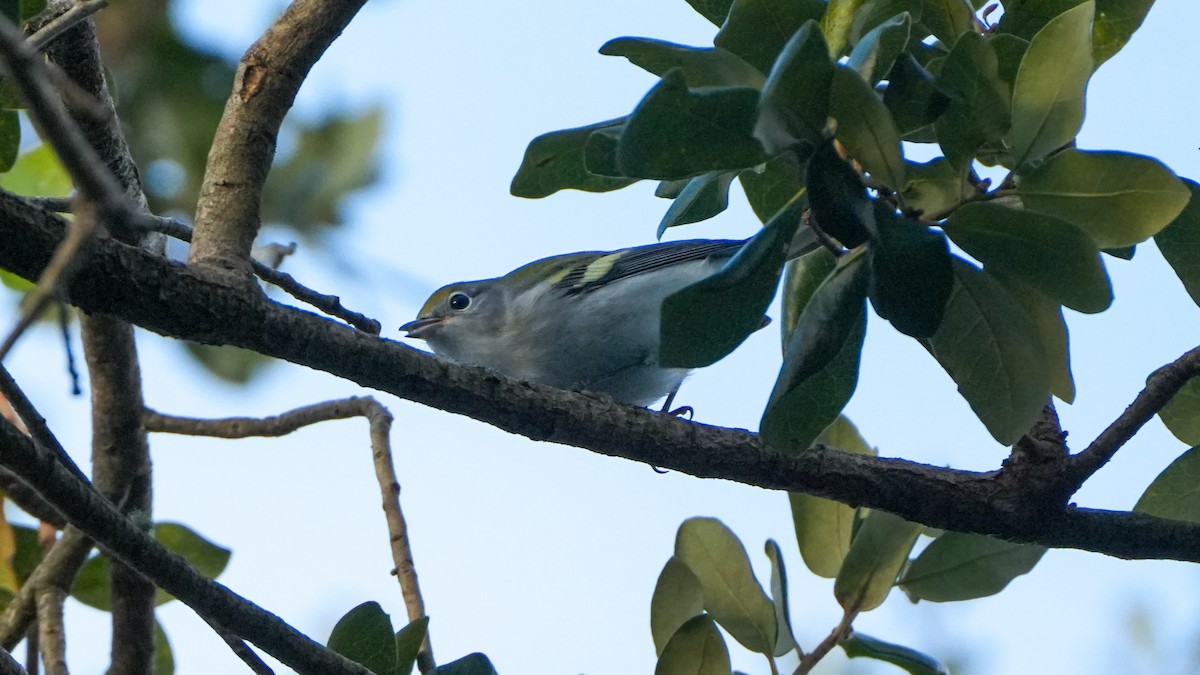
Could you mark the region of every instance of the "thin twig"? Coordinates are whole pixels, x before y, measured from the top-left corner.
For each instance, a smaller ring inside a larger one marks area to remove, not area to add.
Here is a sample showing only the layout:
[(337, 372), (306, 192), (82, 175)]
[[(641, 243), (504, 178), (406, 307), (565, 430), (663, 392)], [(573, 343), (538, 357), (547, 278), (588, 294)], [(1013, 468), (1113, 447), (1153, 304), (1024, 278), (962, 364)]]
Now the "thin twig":
[(1118, 417), (1083, 451), (1068, 458), (1065, 472), (1076, 488), (1107, 463), (1124, 444), (1129, 440), (1150, 420), (1193, 378), (1200, 375), (1200, 346), (1190, 350), (1171, 363), (1160, 368), (1150, 375), (1144, 388), (1122, 414)]
[(242, 640), (223, 626), (205, 618), (205, 620), (213, 630), (247, 666), (256, 675), (274, 675), (273, 670)]
[(68, 527), (58, 541), (45, 556), (0, 616), (0, 647), (11, 650), (24, 636), (36, 617), (36, 603), (39, 592), (45, 588), (58, 587), (69, 591), (79, 570), (86, 560), (93, 545), (92, 541), (76, 528)]
[(5, 367), (0, 364), (0, 393), (9, 403), (34, 441), (53, 454), (74, 474), (82, 480), (87, 481), (87, 477), (78, 467), (60, 443), (47, 424), (45, 419), (36, 408)]
[[(240, 417), (217, 419), (201, 419), (171, 416), (147, 409), (143, 415), (142, 422), (147, 431), (232, 439), (251, 437), (277, 437), (289, 434), (302, 427), (325, 421), (361, 416), (369, 421), (371, 443), (377, 479), (381, 488), (382, 504), (388, 526), (393, 560), (410, 622), (425, 616), (425, 608), (420, 591), (405, 520), (399, 502), (400, 485), (395, 473), (389, 439), (392, 417), (386, 409), (371, 397), (351, 397), (302, 407), (278, 415), (261, 418)], [(418, 665), (423, 673), (432, 670), (435, 664), (428, 632), (418, 655)]]
[(49, 22), (28, 38), (28, 42), (35, 50), (44, 51), (48, 45), (60, 35), (104, 8), (108, 6), (108, 0), (77, 0), (72, 7)]
[(59, 297), (56, 308), (59, 326), (66, 358), (66, 364), (71, 383), (72, 395), (77, 396), (83, 394), (71, 340), (69, 313), (69, 305)]
[(845, 611), (841, 620), (828, 636), (811, 651), (803, 657), (793, 675), (805, 675), (838, 644), (849, 634), (854, 620), (859, 614), (857, 607), (853, 606)]

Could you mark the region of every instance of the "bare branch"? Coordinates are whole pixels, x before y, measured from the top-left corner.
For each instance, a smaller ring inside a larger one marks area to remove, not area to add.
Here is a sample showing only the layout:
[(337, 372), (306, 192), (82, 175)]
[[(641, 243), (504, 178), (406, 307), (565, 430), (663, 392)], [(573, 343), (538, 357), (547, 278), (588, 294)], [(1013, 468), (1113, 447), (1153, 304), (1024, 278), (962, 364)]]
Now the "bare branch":
[(69, 675), (66, 660), (66, 640), (63, 617), (63, 605), (68, 594), (63, 588), (50, 586), (41, 589), (37, 594), (38, 640), (43, 664), (47, 675)]
[(79, 23), (86, 20), (100, 10), (108, 6), (108, 0), (78, 0), (68, 10), (57, 16), (41, 27), (32, 35), (28, 39), (29, 44), (36, 50), (41, 51), (45, 50), (47, 46), (66, 31), (74, 27)]
[(84, 564), (93, 545), (92, 541), (76, 528), (68, 527), (46, 555), (0, 617), (0, 647), (10, 651), (23, 638), (36, 617), (36, 604), (39, 594), (46, 589), (57, 588), (69, 591), (79, 570)]
[(276, 140), (283, 118), (292, 105), (301, 83), (317, 60), (351, 20), (366, 0), (330, 2), (323, 0), (294, 0), (262, 37), (249, 48), (241, 60), (208, 159), (196, 214), (196, 238), (189, 255), (189, 262), (226, 275), (225, 282), (248, 287), (250, 278), (250, 250), (259, 229), (261, 194), (275, 151)]

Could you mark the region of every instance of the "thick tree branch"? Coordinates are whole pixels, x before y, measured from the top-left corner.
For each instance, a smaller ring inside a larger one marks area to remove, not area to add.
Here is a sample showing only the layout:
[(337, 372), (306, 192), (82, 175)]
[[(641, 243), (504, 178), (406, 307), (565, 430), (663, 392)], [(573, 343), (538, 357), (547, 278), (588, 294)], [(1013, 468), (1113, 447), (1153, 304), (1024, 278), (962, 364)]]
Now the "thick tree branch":
[[(271, 302), (254, 293), (240, 293), (201, 277), (186, 267), (111, 241), (97, 241), (89, 264), (70, 287), (70, 299), (87, 312), (107, 312), (164, 335), (209, 343), (235, 345), (319, 370), (426, 405), (469, 416), (516, 434), (652, 464), (702, 477), (723, 478), (766, 488), (807, 492), (851, 504), (882, 509), (935, 527), (994, 535), (1011, 540), (1090, 550), (1126, 558), (1168, 558), (1200, 562), (1200, 525), (1136, 514), (1067, 508), (1051, 515), (1028, 509), (1018, 488), (995, 482), (994, 475), (933, 467), (902, 460), (860, 456), (821, 448), (790, 457), (768, 448), (751, 432), (693, 423), (612, 402), (606, 399), (514, 381), (481, 369), (454, 365), (395, 342), (375, 338), (304, 311)], [(60, 219), (0, 194), (0, 266), (27, 278), (37, 275), (64, 230)]]
[(231, 273), (226, 282), (247, 285), (250, 279), (250, 252), (260, 224), (261, 192), (274, 156), (277, 136), (283, 119), (310, 69), (358, 11), (366, 0), (294, 0), (262, 37), (249, 48), (241, 60), (208, 159), (195, 219), (195, 235), (188, 262)]
[(128, 565), (186, 604), (207, 620), (224, 626), (299, 672), (306, 673), (369, 675), (369, 671), (320, 646), (273, 615), (198, 572), (183, 559), (165, 548), (64, 468), (50, 455), (41, 451), (9, 422), (0, 419), (0, 460), (52, 502), (62, 506), (63, 514), (84, 533), (96, 540), (110, 558)]

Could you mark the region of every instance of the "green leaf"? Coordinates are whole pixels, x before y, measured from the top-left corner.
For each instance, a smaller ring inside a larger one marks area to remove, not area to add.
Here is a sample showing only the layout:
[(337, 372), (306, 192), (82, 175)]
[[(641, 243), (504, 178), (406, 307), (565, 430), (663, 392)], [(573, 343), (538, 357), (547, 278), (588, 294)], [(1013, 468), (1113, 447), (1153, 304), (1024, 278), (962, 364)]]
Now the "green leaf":
[(781, 153), (764, 164), (741, 172), (738, 177), (748, 200), (755, 214), (763, 224), (767, 222), (804, 190), (804, 165), (795, 152)]
[(395, 643), (397, 655), (397, 664), (394, 670), (395, 675), (411, 675), (421, 646), (425, 639), (428, 632), (429, 616), (423, 616), (409, 623), (395, 634)]
[(923, 15), (924, 4), (923, 0), (869, 0), (860, 7), (855, 13), (849, 36), (850, 42), (857, 46), (863, 37), (880, 25), (893, 19), (899, 14), (908, 13), (912, 22), (919, 22)]
[(17, 160), (19, 153), (21, 137), (19, 114), (13, 110), (0, 110), (0, 172), (6, 172), (12, 169)]
[(867, 195), (865, 185), (858, 174), (838, 153), (832, 143), (823, 143), (809, 160), (806, 172), (806, 183), (813, 219), (817, 227), (837, 240), (846, 248), (854, 248), (865, 242), (874, 228), (872, 203)]
[(1200, 445), (1200, 379), (1191, 379), (1176, 393), (1164, 407), (1160, 409), (1158, 415), (1170, 432), (1181, 441), (1191, 446)]
[(1014, 444), (1034, 423), (1049, 398), (1049, 380), (1046, 358), (1037, 330), (1028, 314), (996, 280), (958, 258), (953, 258), (955, 285), (941, 326), (928, 343), (933, 355), (956, 383), (960, 392), (996, 440), (1005, 446)]
[(1008, 34), (1029, 41), (1052, 20), (1067, 11), (1082, 4), (1083, 0), (1041, 0), (1032, 2), (1026, 1), (1009, 3), (996, 26), (997, 34)]
[(1004, 275), (998, 275), (999, 280), (1026, 311), (1033, 323), (1046, 356), (1051, 393), (1067, 403), (1072, 403), (1075, 396), (1075, 387), (1071, 370), (1069, 351), (1069, 336), (1063, 313), (1061, 304), (1021, 281)]
[(1200, 193), (1200, 184), (1187, 179), (1182, 179), (1191, 196), (1186, 206), (1172, 222), (1154, 236), (1155, 243), (1194, 302), (1200, 305), (1200, 198), (1195, 197)]
[(889, 663), (898, 667), (913, 675), (950, 675), (950, 670), (932, 657), (912, 649), (883, 641), (855, 630), (850, 636), (838, 644), (849, 658), (864, 657)]
[(693, 91), (688, 89), (681, 71), (673, 69), (641, 101), (630, 117), (618, 147), (618, 164), (626, 175), (659, 179), (677, 179), (712, 170), (742, 169), (767, 161), (761, 146), (752, 134), (758, 102), (758, 92), (750, 87), (709, 88)]
[(1191, 191), (1170, 169), (1155, 159), (1130, 153), (1085, 151), (1067, 149), (1051, 157), (1043, 164), (1017, 176), (1018, 193), (1027, 208), (1053, 215), (1073, 223), (1091, 236), (1100, 248), (1115, 248), (1137, 244), (1162, 230), (1182, 212), (1190, 199)]
[(820, 21), (820, 28), (829, 45), (829, 54), (836, 59), (841, 59), (851, 41), (850, 37), (854, 16), (866, 0), (827, 0), (826, 7)]
[(887, 512), (872, 509), (861, 523), (834, 583), (834, 595), (840, 605), (846, 610), (870, 611), (883, 603), (890, 591), (900, 570), (907, 561), (907, 557), (923, 527), (920, 523), (913, 523)]
[(173, 675), (175, 668), (172, 649), (165, 632), (160, 624), (156, 619), (155, 629), (154, 675)]
[(457, 660), (437, 667), (428, 675), (498, 675), (490, 661), (483, 653), (472, 653)]
[(783, 47), (802, 25), (811, 20), (817, 20), (822, 16), (825, 6), (823, 0), (735, 0), (729, 10), (728, 17), (714, 38), (714, 45), (734, 53), (763, 73), (769, 72)]
[(799, 28), (786, 44), (763, 86), (754, 134), (772, 155), (800, 144), (815, 146), (823, 140), (829, 108), (829, 100), (834, 74), (834, 65), (830, 60), (824, 39), (815, 21), (809, 21)]
[(9, 21), (18, 25), (21, 23), (20, 10), (20, 0), (0, 0), (0, 13)]
[(832, 273), (836, 265), (836, 258), (827, 248), (821, 248), (787, 262), (784, 273), (781, 332), (782, 344), (787, 345), (801, 314), (822, 282)]
[(744, 86), (761, 88), (765, 80), (763, 74), (731, 52), (720, 48), (699, 48), (647, 38), (621, 37), (606, 42), (599, 50), (602, 55), (621, 56), (645, 70), (661, 77), (676, 67), (682, 71), (689, 87), (721, 86)]
[(1086, 87), (1092, 71), (1091, 32), (1094, 3), (1089, 0), (1053, 19), (1032, 38), (1018, 71), (1012, 97), (1012, 126), (1005, 138), (1010, 147), (1015, 167), (1040, 159), (1073, 140), (1083, 122)]
[[(718, 520), (713, 518), (689, 518), (679, 527), (675, 545), (675, 556), (690, 568), (700, 583), (703, 590), (705, 610), (741, 644), (752, 651), (769, 655), (773, 653), (777, 634), (774, 606), (754, 576), (746, 551), (734, 533)], [(671, 651), (673, 639), (662, 654), (664, 660)]]
[(1021, 62), (1029, 46), (1029, 41), (1010, 34), (996, 34), (989, 39), (997, 58), (997, 70), (1000, 78), (1011, 88), (1015, 83)]
[(1200, 521), (1200, 445), (1188, 450), (1177, 458), (1155, 478), (1139, 499), (1133, 510), (1157, 516), (1196, 523)]
[(1093, 56), (1096, 68), (1117, 53), (1128, 41), (1134, 32), (1139, 28), (1155, 0), (1097, 0), (1095, 21), (1093, 29)]
[(19, 582), (23, 585), (41, 561), (44, 552), (39, 541), (37, 529), (14, 524), (11, 526), (15, 540), (15, 552), (12, 562), (12, 566)]
[(976, 192), (966, 180), (965, 171), (954, 167), (945, 157), (940, 157), (925, 163), (906, 162), (907, 184), (902, 193), (903, 202), (906, 207), (920, 210), (922, 214), (931, 217), (946, 213), (963, 202), (970, 196)]
[(20, 22), (24, 22), (42, 12), (46, 6), (46, 0), (20, 0)]
[(671, 638), (681, 626), (704, 611), (704, 596), (700, 582), (688, 566), (677, 557), (672, 556), (667, 562), (659, 576), (651, 600), (650, 617), (651, 631), (657, 655), (661, 656)]
[(707, 615), (702, 615), (693, 618), (684, 624), (672, 637), (658, 660), (655, 670), (655, 675), (730, 675), (731, 669), (729, 654), (724, 641), (712, 618)]
[(514, 196), (530, 198), (541, 198), (563, 189), (575, 189), (592, 192), (601, 192), (615, 190), (632, 184), (637, 179), (603, 176), (590, 172), (585, 162), (584, 149), (593, 133), (599, 130), (620, 128), (624, 123), (625, 117), (578, 128), (552, 132), (541, 135), (531, 141), (526, 150), (521, 164), (512, 180), (510, 191)]
[(905, 168), (899, 133), (889, 111), (871, 86), (855, 72), (839, 65), (835, 71), (830, 100), (830, 113), (837, 121), (836, 138), (870, 175), (897, 191), (903, 189), (905, 184)]
[(974, 32), (963, 35), (946, 59), (937, 78), (938, 87), (950, 96), (950, 102), (945, 111), (935, 124), (938, 141), (947, 159), (956, 167), (966, 168), (981, 146), (1000, 141), (1009, 130), (1011, 122), (1008, 85), (999, 76), (997, 56), (990, 41)]
[(583, 145), (583, 169), (594, 177), (598, 177), (628, 179), (619, 166), (617, 153), (620, 140), (625, 128), (623, 124), (594, 129), (587, 137)]
[(765, 543), (765, 552), (772, 565), (772, 571), (770, 584), (771, 592), (770, 596), (775, 610), (777, 629), (777, 634), (773, 656), (781, 656), (796, 648), (796, 644), (792, 632), (788, 604), (787, 577), (781, 549), (775, 540), (768, 539)]
[(329, 649), (369, 669), (379, 675), (389, 675), (395, 672), (397, 663), (396, 640), (389, 615), (384, 612), (378, 603), (369, 600), (346, 613), (335, 625), (327, 642)]
[(961, 35), (972, 33), (976, 30), (976, 24), (973, 6), (966, 0), (925, 0), (922, 22), (929, 30), (935, 36), (948, 48), (956, 47)]
[[(154, 524), (154, 538), (169, 550), (181, 556), (200, 572), (210, 578), (215, 578), (223, 572), (231, 555), (231, 551), (208, 541), (186, 526), (176, 523), (165, 522)], [(89, 606), (105, 611), (111, 611), (111, 602), (109, 580), (109, 560), (105, 555), (91, 556), (81, 569), (72, 591), (72, 597)], [(172, 596), (159, 588), (156, 598), (156, 606), (173, 600)]]
[(734, 172), (708, 172), (691, 179), (675, 199), (658, 226), (658, 237), (661, 237), (667, 228), (701, 221), (713, 217), (728, 208), (729, 188), (735, 174)]
[(676, 292), (665, 299), (662, 306), (660, 362), (667, 367), (694, 368), (710, 365), (730, 353), (752, 333), (764, 326), (765, 313), (776, 291), (788, 247), (799, 223), (802, 211), (802, 200), (797, 200), (791, 207), (782, 211), (751, 239), (716, 273)]
[(868, 293), (873, 307), (879, 316), (889, 321), (900, 332), (915, 338), (925, 338), (933, 335), (941, 323), (954, 284), (948, 245), (944, 235), (914, 221), (900, 217), (891, 212), (891, 207), (881, 202), (876, 202), (875, 214), (876, 232), (869, 249), (871, 276)]
[(788, 342), (782, 367), (760, 424), (760, 434), (767, 443), (780, 451), (796, 453), (805, 451), (824, 429), (834, 421), (853, 393), (856, 383), (866, 323), (865, 306), (868, 267), (859, 255), (847, 255), (842, 258), (837, 269), (824, 281), (802, 313)]
[[(826, 579), (836, 577), (849, 550), (856, 512), (854, 508), (832, 500), (803, 493), (788, 493), (798, 546), (804, 562), (811, 572)], [(876, 455), (875, 449), (869, 446), (852, 423), (845, 416), (840, 416), (817, 437), (814, 443), (828, 446), (856, 454)]]
[(988, 271), (1016, 277), (1061, 303), (1080, 312), (1097, 313), (1109, 308), (1113, 298), (1111, 284), (1096, 245), (1089, 236), (1070, 223), (1042, 213), (1012, 208), (995, 203), (970, 203), (952, 213), (944, 225), (945, 233), (967, 253), (984, 264)]
[(69, 195), (73, 187), (72, 181), (52, 149), (48, 144), (43, 143), (35, 148), (20, 155), (9, 171), (0, 176), (0, 187), (16, 194), (28, 196), (63, 197)]
[(1043, 546), (1010, 542), (979, 534), (948, 532), (938, 537), (913, 560), (899, 580), (899, 584), (913, 601), (920, 599), (937, 602), (960, 601), (993, 595), (1000, 592), (1015, 578), (1031, 571), (1047, 549)]
[(933, 124), (949, 105), (951, 99), (939, 89), (932, 74), (918, 63), (911, 53), (904, 53), (899, 56), (888, 75), (889, 82), (883, 94), (884, 104), (892, 114), (893, 122), (901, 133), (907, 135)]
[(189, 354), (203, 365), (209, 373), (225, 381), (237, 384), (245, 384), (266, 368), (274, 364), (276, 360), (253, 351), (229, 345), (210, 345), (191, 342), (182, 343)]
[(734, 0), (686, 0), (690, 6), (716, 26), (720, 27), (724, 23), (730, 12), (730, 8)]
[(846, 65), (856, 71), (869, 83), (876, 84), (886, 76), (899, 56), (904, 53), (910, 37), (912, 20), (908, 13), (904, 12), (878, 25), (859, 40), (849, 55)]

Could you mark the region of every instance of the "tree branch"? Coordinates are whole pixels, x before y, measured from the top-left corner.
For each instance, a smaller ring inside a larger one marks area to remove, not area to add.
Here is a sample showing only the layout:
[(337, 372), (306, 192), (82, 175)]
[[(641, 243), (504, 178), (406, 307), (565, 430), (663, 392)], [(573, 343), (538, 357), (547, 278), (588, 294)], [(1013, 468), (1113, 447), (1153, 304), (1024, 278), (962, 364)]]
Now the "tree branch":
[[(807, 492), (850, 504), (882, 509), (927, 525), (1055, 547), (1080, 548), (1125, 558), (1168, 558), (1200, 562), (1200, 525), (1136, 514), (1068, 508), (1049, 514), (1029, 510), (1016, 487), (996, 484), (993, 474), (939, 468), (896, 459), (864, 457), (821, 447), (798, 455), (785, 455), (765, 446), (752, 432), (693, 423), (619, 404), (603, 398), (515, 381), (484, 369), (455, 365), (392, 341), (375, 338), (304, 311), (274, 303), (255, 293), (242, 293), (200, 276), (188, 268), (113, 241), (96, 241), (92, 259), (69, 288), (71, 301), (87, 312), (107, 312), (163, 335), (214, 344), (231, 344), (322, 371), (426, 405), (474, 418), (513, 433), (669, 468), (700, 477), (723, 478), (771, 489)], [(27, 278), (37, 275), (64, 231), (62, 220), (0, 193), (0, 267)]]
[(264, 35), (247, 50), (236, 71), (232, 93), (228, 99), (211, 148), (201, 188), (195, 221), (195, 238), (189, 253), (189, 263), (224, 273), (226, 283), (247, 286), (250, 279), (250, 251), (260, 223), (261, 192), (274, 156), (278, 131), (307, 73), (357, 12), (366, 0), (294, 0)]

